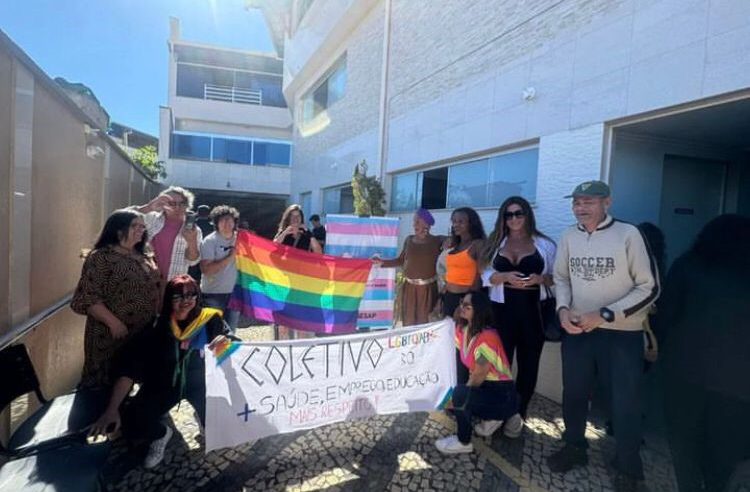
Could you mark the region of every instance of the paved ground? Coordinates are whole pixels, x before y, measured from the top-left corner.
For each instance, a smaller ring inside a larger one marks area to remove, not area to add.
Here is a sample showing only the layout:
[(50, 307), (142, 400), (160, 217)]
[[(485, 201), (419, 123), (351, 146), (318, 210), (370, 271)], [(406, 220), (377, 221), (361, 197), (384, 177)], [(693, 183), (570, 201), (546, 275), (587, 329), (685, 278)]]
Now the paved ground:
[[(556, 403), (538, 396), (532, 402), (529, 418), (523, 434), (518, 440), (510, 440), (497, 433), (492, 439), (474, 438), (475, 452), (469, 455), (443, 456), (434, 447), (434, 440), (454, 432), (455, 426), (452, 419), (441, 413), (419, 413), (377, 417), (354, 422), (347, 422), (298, 433), (275, 436), (235, 448), (205, 453), (202, 439), (190, 405), (186, 403), (171, 412), (172, 423), (177, 431), (168, 446), (164, 462), (153, 470), (146, 470), (139, 464), (145, 450), (128, 450), (121, 441), (116, 445), (105, 471), (108, 488), (115, 491), (153, 490), (164, 491), (310, 491), (314, 490), (423, 491), (427, 490), (502, 491), (611, 491), (611, 471), (605, 466), (613, 451), (613, 439), (606, 435), (603, 428), (590, 423), (587, 434), (591, 444), (590, 464), (586, 469), (573, 471), (565, 475), (550, 474), (543, 458), (558, 448), (562, 425), (561, 409)], [(676, 490), (668, 449), (659, 437), (647, 436), (642, 451), (649, 491), (666, 492)], [(244, 338), (267, 338), (271, 332), (266, 327), (240, 331)]]

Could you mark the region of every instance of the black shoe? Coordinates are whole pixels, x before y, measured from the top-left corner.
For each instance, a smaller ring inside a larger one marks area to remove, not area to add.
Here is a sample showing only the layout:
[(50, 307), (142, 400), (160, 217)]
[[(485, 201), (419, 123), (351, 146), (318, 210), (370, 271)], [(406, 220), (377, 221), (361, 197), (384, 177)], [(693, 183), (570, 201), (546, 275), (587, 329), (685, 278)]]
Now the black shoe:
[(640, 481), (630, 476), (626, 475), (622, 473), (616, 473), (614, 480), (614, 492), (638, 492), (641, 490), (639, 486)]
[(554, 473), (565, 473), (575, 468), (588, 465), (588, 456), (585, 448), (574, 446), (566, 443), (560, 450), (547, 457), (547, 463), (550, 470)]

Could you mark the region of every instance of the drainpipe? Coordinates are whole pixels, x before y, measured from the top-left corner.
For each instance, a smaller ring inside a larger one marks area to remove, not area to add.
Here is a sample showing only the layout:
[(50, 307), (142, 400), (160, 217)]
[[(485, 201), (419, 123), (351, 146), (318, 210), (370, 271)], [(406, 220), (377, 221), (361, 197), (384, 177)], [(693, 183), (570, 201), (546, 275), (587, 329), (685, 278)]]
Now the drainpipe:
[(385, 13), (384, 26), (383, 47), (381, 81), (380, 110), (379, 127), (380, 139), (379, 154), (378, 158), (380, 167), (380, 181), (386, 191), (386, 209), (389, 198), (389, 192), (385, 182), (386, 170), (385, 162), (387, 154), (388, 98), (388, 83), (389, 65), (391, 22), (391, 14), (392, 0), (384, 0)]

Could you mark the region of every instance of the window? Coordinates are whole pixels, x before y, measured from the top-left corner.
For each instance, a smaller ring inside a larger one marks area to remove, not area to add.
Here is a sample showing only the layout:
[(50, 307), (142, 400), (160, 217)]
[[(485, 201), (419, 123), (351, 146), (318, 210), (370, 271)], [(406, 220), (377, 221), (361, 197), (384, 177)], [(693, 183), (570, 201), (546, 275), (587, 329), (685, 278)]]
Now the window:
[(421, 173), (412, 173), (408, 174), (398, 175), (393, 177), (391, 191), (391, 207), (392, 211), (414, 211), (417, 207), (417, 183)]
[(249, 71), (237, 70), (227, 68), (209, 67), (194, 65), (183, 63), (177, 63), (177, 69), (176, 92), (177, 96), (203, 99), (206, 98), (206, 85), (213, 87), (214, 91), (209, 93), (209, 99), (258, 104), (257, 95), (250, 91), (259, 91), (261, 104), (266, 106), (287, 107), (282, 92), (282, 80), (281, 76), (264, 75)]
[(488, 171), (487, 158), (463, 164), (452, 166), (449, 174), (447, 208), (456, 208), (464, 206), (477, 207), (484, 207), (488, 206), (487, 195)]
[(172, 134), (172, 157), (177, 158), (204, 160), (210, 159), (211, 155), (211, 138), (207, 137), (190, 135)]
[(284, 166), (291, 166), (291, 144), (279, 142), (254, 141), (248, 139), (228, 138), (182, 134), (172, 134), (172, 150), (171, 157), (196, 160), (210, 160), (216, 162), (265, 166), (265, 165)]
[(354, 200), (352, 186), (347, 186), (337, 187), (323, 190), (323, 214), (346, 214), (354, 212)]
[(303, 210), (308, 216), (312, 214), (312, 194), (309, 190), (308, 192), (300, 193), (299, 198), (299, 203)]
[(532, 202), (536, 200), (536, 188), (538, 161), (538, 148), (531, 148), (492, 156), (417, 173), (404, 173), (393, 177), (391, 195), (391, 210), (395, 212), (411, 211), (419, 206), (430, 209), (456, 208), (464, 206), (477, 207), (496, 207), (509, 196), (518, 195)]
[(517, 152), (504, 154), (489, 158), (489, 205), (494, 206), (498, 205), (508, 196), (519, 195), (533, 202), (536, 198), (536, 193), (538, 162), (538, 147)]
[(446, 201), (448, 177), (448, 167), (436, 169), (423, 172), (421, 196), (421, 206), (428, 209), (439, 209), (446, 208)]
[(343, 97), (345, 93), (347, 76), (346, 54), (334, 65), (331, 72), (326, 76), (310, 91), (303, 97), (302, 104), (302, 115), (303, 123), (307, 123), (326, 110)]
[(289, 166), (290, 162), (291, 146), (287, 144), (274, 143), (268, 142), (256, 142), (254, 144), (254, 164), (259, 165), (268, 165), (268, 164)]

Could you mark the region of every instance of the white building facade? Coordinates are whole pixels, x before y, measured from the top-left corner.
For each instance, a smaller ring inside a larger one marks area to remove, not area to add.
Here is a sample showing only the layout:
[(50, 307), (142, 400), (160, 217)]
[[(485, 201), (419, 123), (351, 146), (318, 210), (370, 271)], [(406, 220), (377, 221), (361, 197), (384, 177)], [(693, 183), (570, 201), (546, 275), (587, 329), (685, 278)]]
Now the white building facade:
[[(303, 203), (307, 212), (347, 212), (347, 185), (354, 165), (366, 158), (370, 171), (383, 177), (389, 196), (388, 213), (401, 216), (401, 236), (409, 234), (411, 212), (422, 205), (432, 210), (437, 220), (435, 234), (448, 234), (450, 210), (466, 205), (478, 210), (488, 232), (492, 229), (499, 204), (510, 195), (522, 195), (533, 204), (540, 230), (556, 239), (573, 220), (569, 201), (563, 198), (580, 181), (602, 178), (613, 187), (613, 215), (635, 223), (649, 221), (664, 229), (670, 260), (685, 249), (709, 218), (725, 212), (750, 213), (750, 2), (743, 0), (517, 0), (503, 1), (437, 0), (293, 0), (281, 8), (277, 2), (260, 2), (269, 17), (285, 16), (286, 32), (275, 34), (284, 40), (284, 94), (294, 114), (295, 165), (292, 171), (291, 199)], [(559, 400), (559, 347), (547, 344), (538, 391)]]
[[(257, 53), (195, 43), (181, 39), (179, 20), (170, 18), (168, 106), (160, 108), (160, 159), (164, 161), (167, 173), (165, 184), (182, 186), (197, 192), (198, 202), (212, 205), (227, 203), (236, 206), (250, 221), (253, 228), (262, 221), (261, 229), (270, 228), (270, 221), (276, 221), (288, 198), (293, 155), (292, 144), (292, 118), (281, 91), (283, 60), (272, 53)], [(274, 210), (266, 216), (258, 215), (263, 206)]]

